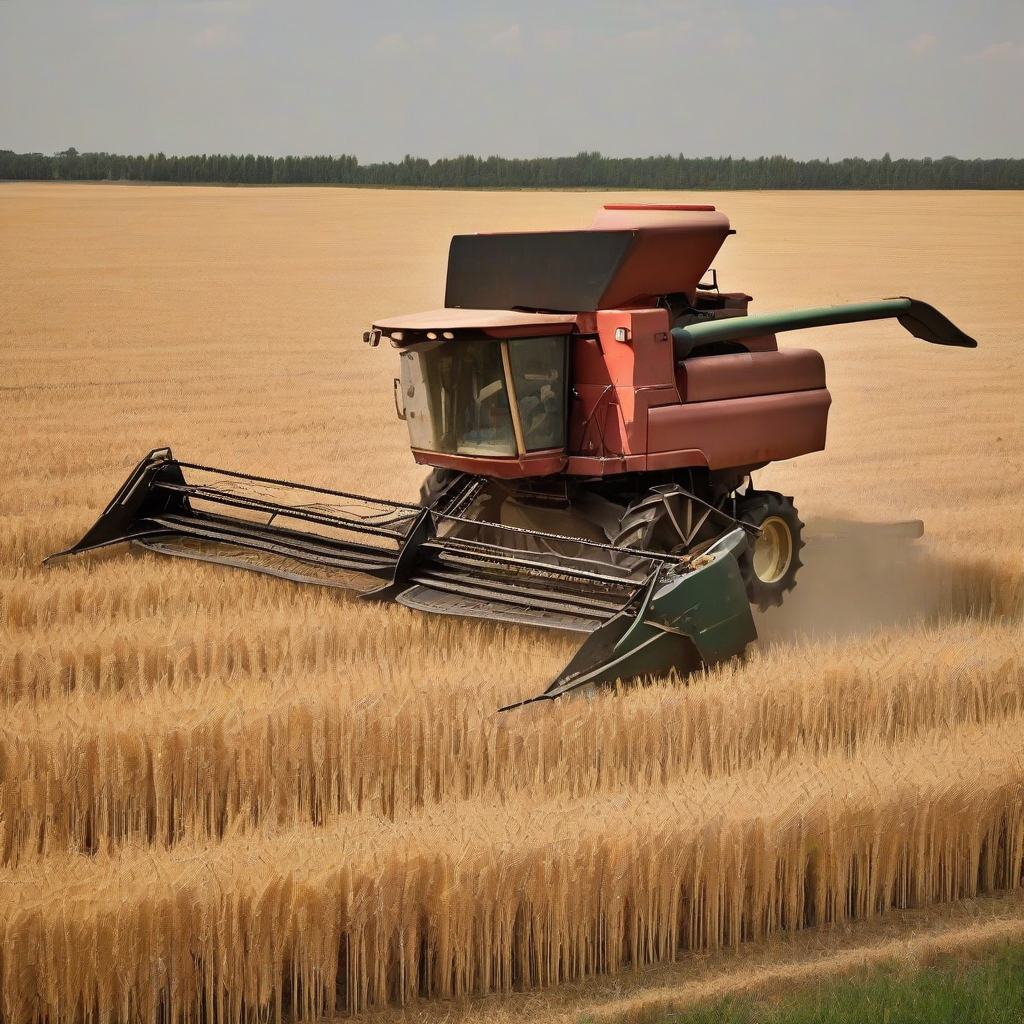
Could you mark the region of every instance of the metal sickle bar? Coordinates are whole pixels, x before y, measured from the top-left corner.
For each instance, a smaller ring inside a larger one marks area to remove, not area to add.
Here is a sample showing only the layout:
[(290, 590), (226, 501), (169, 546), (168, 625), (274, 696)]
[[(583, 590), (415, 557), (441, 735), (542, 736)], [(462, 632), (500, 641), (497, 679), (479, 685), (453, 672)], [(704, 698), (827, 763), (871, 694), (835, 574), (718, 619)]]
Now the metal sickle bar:
[[(415, 523), (425, 515), (422, 508), (404, 503), (392, 503), (334, 491), (175, 461), (169, 448), (155, 449), (138, 464), (90, 530), (71, 548), (53, 555), (49, 559), (90, 550), (128, 540), (173, 534), (198, 536), (205, 530), (209, 539), (263, 550), (329, 566), (351, 566), (360, 561), (378, 563), (373, 573), (378, 576), (396, 563), (399, 551), (408, 541)], [(292, 506), (230, 488), (224, 491), (215, 484), (190, 483), (183, 475), (182, 465), (201, 472), (218, 473), (237, 480), (332, 496), (368, 504), (384, 511), (369, 522), (352, 515), (334, 514), (316, 507)], [(254, 521), (230, 512), (234, 508), (256, 513), (267, 520)], [(374, 545), (343, 536), (347, 533), (385, 541)], [(306, 531), (273, 522), (279, 517), (297, 528), (302, 520), (313, 526)], [(330, 535), (336, 529), (341, 536)]]
[[(482, 542), (461, 539), (425, 541), (422, 549), (436, 551), (446, 560), (457, 560), (471, 564), (499, 563), (537, 570), (555, 576), (568, 576), (597, 583), (621, 586), (639, 586), (642, 581), (625, 576), (616, 576), (580, 568), (572, 564), (551, 563), (523, 556), (506, 548)], [(645, 557), (645, 553), (638, 552), (638, 557)]]
[[(207, 485), (187, 484), (183, 485), (162, 481), (155, 481), (154, 488), (230, 506), (264, 513), (274, 516), (285, 516), (321, 525), (344, 529), (349, 529), (398, 540), (404, 539), (407, 532), (368, 524), (360, 520), (334, 514), (315, 512), (307, 508), (277, 503), (249, 496), (229, 493)], [(412, 519), (410, 515), (402, 517), (406, 520)]]
[[(577, 596), (591, 600), (608, 609), (618, 610), (622, 603), (643, 585), (643, 581), (596, 582), (586, 577), (577, 576), (570, 571), (558, 571), (557, 567), (538, 570), (530, 563), (518, 562), (514, 560), (486, 562), (447, 558), (442, 554), (432, 572), (466, 578), (467, 572), (474, 573), (477, 579), (498, 582), (513, 587), (525, 579), (528, 586), (542, 585), (544, 595), (550, 595), (555, 592), (565, 592), (569, 586), (574, 585), (573, 593)], [(613, 594), (616, 600), (609, 602), (605, 599)]]
[(505, 605), (512, 605), (592, 618), (598, 621), (603, 621), (621, 610), (625, 601), (612, 602), (589, 597), (585, 595), (557, 593), (548, 588), (541, 589), (513, 586), (505, 579), (489, 580), (478, 575), (474, 576), (460, 575), (452, 576), (437, 572), (426, 571), (412, 576), (411, 582), (438, 590), (481, 598)]
[(261, 529), (256, 525), (216, 516), (199, 518), (176, 515), (152, 516), (150, 521), (176, 534), (221, 543), (228, 543), (254, 550), (275, 554), (322, 566), (374, 573), (393, 567), (396, 559), (396, 552), (348, 543), (340, 547), (313, 535), (304, 535), (278, 529)]
[(387, 499), (376, 499), (363, 495), (315, 486), (259, 476), (176, 460), (168, 459), (177, 462), (179, 467), (217, 474), (243, 480), (269, 484), (297, 490), (302, 490), (361, 501), (379, 505), (406, 509), (413, 513), (422, 512), (422, 506), (415, 504)]
[[(402, 582), (430, 568), (456, 575), (478, 573), (490, 583), (504, 574), (505, 584), (525, 583), (527, 589), (567, 590), (588, 600), (609, 599), (619, 607), (658, 564), (685, 568), (687, 558), (631, 548), (628, 553), (610, 544), (474, 520), (405, 503), (380, 501), (347, 492), (307, 486), (174, 460), (170, 449), (156, 449), (140, 462), (86, 536), (60, 555), (81, 552), (125, 540), (176, 535), (259, 550), (327, 568), (343, 568), (392, 579), (386, 588), (391, 599), (400, 594)], [(394, 525), (389, 527), (347, 515), (281, 503), (211, 484), (188, 482), (182, 474), (183, 467), (236, 480), (332, 496), (391, 510)], [(437, 536), (438, 523), (463, 524), (553, 545), (553, 551), (536, 553), (505, 544), (454, 536)], [(253, 521), (231, 513), (237, 509), (259, 514), (266, 521)], [(608, 552), (629, 562), (623, 566), (605, 557), (586, 557)], [(288, 519), (312, 524), (309, 531), (288, 527)], [(385, 546), (358, 541), (359, 537), (385, 539)]]
[[(647, 570), (641, 579), (592, 572), (577, 566), (539, 560), (536, 556), (487, 544), (470, 542), (469, 549), (461, 539), (452, 541), (426, 539), (417, 548), (418, 561), (407, 579), (413, 589), (397, 598), (409, 606), (437, 612), (475, 615), (549, 627), (591, 631), (627, 607), (650, 579), (654, 569)], [(446, 593), (469, 602), (455, 606), (457, 610), (438, 597)]]

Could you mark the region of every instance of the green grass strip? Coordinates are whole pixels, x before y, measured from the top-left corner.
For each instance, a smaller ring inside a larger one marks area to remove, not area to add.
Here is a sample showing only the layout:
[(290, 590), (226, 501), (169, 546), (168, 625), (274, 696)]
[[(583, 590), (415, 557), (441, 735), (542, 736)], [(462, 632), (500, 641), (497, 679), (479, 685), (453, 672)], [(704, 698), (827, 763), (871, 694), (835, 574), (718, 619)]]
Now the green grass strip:
[(946, 956), (927, 966), (914, 968), (894, 963), (863, 970), (851, 977), (828, 979), (817, 984), (763, 994), (728, 998), (682, 1010), (667, 1008), (646, 1011), (628, 1019), (628, 1024), (840, 1024), (909, 1024), (919, 1022), (955, 1022), (961, 1024), (1022, 1024), (1024, 1020), (1024, 945), (1002, 945), (967, 960)]

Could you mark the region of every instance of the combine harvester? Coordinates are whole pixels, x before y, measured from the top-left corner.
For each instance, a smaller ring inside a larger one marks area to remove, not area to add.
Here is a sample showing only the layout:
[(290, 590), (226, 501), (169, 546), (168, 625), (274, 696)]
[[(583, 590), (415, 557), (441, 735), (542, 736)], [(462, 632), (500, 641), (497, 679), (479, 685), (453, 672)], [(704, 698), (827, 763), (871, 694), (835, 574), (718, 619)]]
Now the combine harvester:
[(824, 449), (830, 400), (822, 357), (814, 349), (778, 349), (778, 332), (889, 318), (928, 343), (974, 348), (977, 344), (928, 304), (909, 298), (748, 316), (749, 295), (721, 292), (711, 263), (731, 230), (727, 218), (710, 206), (605, 205), (586, 230), (455, 236), (450, 247), (444, 309), (379, 321), (363, 337), (373, 347), (386, 337), (399, 353), (401, 376), (393, 381), (397, 414), (407, 423), (414, 459), (432, 468), (417, 506), (179, 462), (167, 448), (154, 450), (138, 465), (93, 527), (64, 556), (130, 540), (157, 552), (247, 568), (295, 580), (349, 589), (370, 600), (390, 600), (423, 611), (589, 633), (575, 657), (535, 701), (602, 683), (691, 670), (742, 654), (756, 635), (750, 602), (763, 609), (780, 604), (800, 569), (801, 523), (791, 498), (752, 487), (751, 474), (769, 463)]

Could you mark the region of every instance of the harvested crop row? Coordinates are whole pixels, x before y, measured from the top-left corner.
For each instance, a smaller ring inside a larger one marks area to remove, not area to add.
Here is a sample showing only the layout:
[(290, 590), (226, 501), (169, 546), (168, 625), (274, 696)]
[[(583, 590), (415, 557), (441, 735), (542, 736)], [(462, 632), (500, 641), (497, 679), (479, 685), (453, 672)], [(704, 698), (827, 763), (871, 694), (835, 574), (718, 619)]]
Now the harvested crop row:
[(172, 853), (132, 850), (91, 859), (55, 855), (36, 866), (0, 873), (0, 925), (3, 931), (2, 990), (5, 1021), (18, 1024), (45, 1017), (68, 1020), (86, 1010), (127, 1021), (242, 1019), (269, 1009), (309, 1016), (415, 998), (540, 986), (791, 929), (1022, 884), (1024, 863), (1024, 722), (1016, 718), (1000, 726), (935, 734), (896, 749), (867, 751), (861, 760), (796, 761), (776, 776), (755, 770), (719, 780), (694, 779), (657, 793), (618, 792), (568, 803), (471, 804), (435, 810), (400, 824), (343, 817), (332, 828), (226, 840), (214, 847), (184, 844)]
[[(389, 662), (415, 678), (421, 650), (451, 650), (460, 643), (478, 651), (486, 663), (508, 648), (517, 650), (526, 631), (428, 618), (399, 608), (382, 610), (333, 591), (315, 591), (304, 601), (290, 584), (283, 586), (281, 603), (251, 609), (226, 602), (212, 612), (201, 607), (188, 612), (172, 591), (156, 614), (133, 621), (83, 621), (70, 628), (63, 622), (15, 634), (0, 653), (0, 702), (47, 701), (74, 693), (119, 694), (125, 699), (139, 698), (159, 690), (189, 688), (208, 678), (226, 683), (245, 678), (263, 679), (331, 671), (357, 672), (363, 666)], [(544, 647), (558, 654), (572, 650), (572, 638), (556, 638)], [(473, 657), (464, 668), (475, 671)]]
[(520, 662), (515, 676), (498, 676), (494, 649), (454, 675), (441, 652), (388, 666), (369, 660), (348, 669), (343, 681), (321, 671), (266, 682), (250, 678), (153, 693), (143, 702), (87, 697), (12, 708), (0, 732), (0, 813), (5, 823), (2, 864), (68, 849), (91, 851), (136, 838), (166, 846), (190, 837), (219, 837), (262, 826), (328, 822), (337, 815), (370, 814), (397, 820), (418, 808), (451, 800), (585, 797), (625, 786), (642, 790), (675, 784), (694, 772), (713, 778), (752, 769), (775, 770), (793, 757), (856, 756), (864, 746), (901, 743), (932, 729), (1001, 722), (1024, 711), (1024, 638), (1017, 627), (974, 627), (953, 634), (922, 631), (861, 641), (756, 652), (745, 666), (732, 666), (677, 684), (498, 716), (494, 710), (509, 693), (530, 691), (535, 664)]

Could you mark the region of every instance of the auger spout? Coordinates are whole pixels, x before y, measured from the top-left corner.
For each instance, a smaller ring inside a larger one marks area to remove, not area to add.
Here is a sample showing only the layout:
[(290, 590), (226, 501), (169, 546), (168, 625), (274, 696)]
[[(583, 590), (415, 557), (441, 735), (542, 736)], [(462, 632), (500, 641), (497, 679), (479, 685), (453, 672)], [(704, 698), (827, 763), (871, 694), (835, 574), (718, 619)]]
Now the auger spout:
[(950, 320), (928, 303), (906, 296), (882, 300), (825, 307), (817, 307), (701, 321), (671, 331), (678, 358), (684, 358), (689, 352), (712, 343), (736, 342), (768, 334), (883, 319), (895, 318), (913, 336), (934, 344), (975, 349), (978, 343), (963, 332)]

